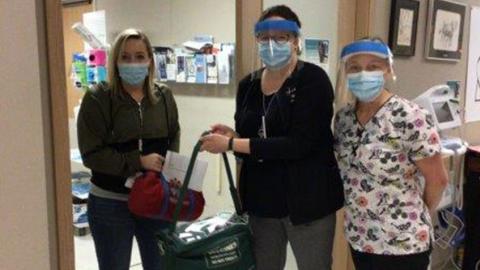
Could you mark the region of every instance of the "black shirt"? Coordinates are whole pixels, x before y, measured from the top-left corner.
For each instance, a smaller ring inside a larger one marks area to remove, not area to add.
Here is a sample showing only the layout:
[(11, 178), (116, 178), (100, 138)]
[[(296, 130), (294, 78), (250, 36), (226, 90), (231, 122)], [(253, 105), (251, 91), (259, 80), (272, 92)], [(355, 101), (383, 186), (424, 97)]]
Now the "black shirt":
[[(319, 67), (306, 62), (299, 61), (296, 68), (275, 95), (265, 100), (265, 110), (262, 103), (261, 80), (262, 68), (240, 81), (236, 100), (235, 127), (241, 138), (250, 138), (250, 155), (239, 154), (244, 161), (240, 175), (240, 194), (244, 209), (251, 214), (264, 217), (280, 218), (288, 215), (294, 225), (310, 222), (333, 213), (343, 205), (343, 190), (337, 165), (333, 152), (333, 137), (331, 129), (331, 123), (333, 115), (333, 89), (326, 73)], [(260, 138), (259, 133), (263, 114), (270, 103), (266, 116), (267, 138)]]
[[(245, 202), (244, 207), (250, 214), (261, 217), (276, 218), (282, 218), (288, 216), (288, 209), (286, 199), (286, 181), (287, 173), (285, 160), (267, 159), (245, 158), (242, 171), (242, 179), (245, 179), (244, 186), (248, 198)], [(262, 125), (262, 117), (265, 117), (266, 131), (267, 137), (278, 137), (286, 135), (279, 113), (279, 105), (276, 94), (266, 96), (261, 92), (260, 80), (257, 80), (252, 86), (252, 91), (248, 101), (243, 109), (242, 124), (240, 131), (241, 137), (257, 138), (261, 138), (265, 132)]]

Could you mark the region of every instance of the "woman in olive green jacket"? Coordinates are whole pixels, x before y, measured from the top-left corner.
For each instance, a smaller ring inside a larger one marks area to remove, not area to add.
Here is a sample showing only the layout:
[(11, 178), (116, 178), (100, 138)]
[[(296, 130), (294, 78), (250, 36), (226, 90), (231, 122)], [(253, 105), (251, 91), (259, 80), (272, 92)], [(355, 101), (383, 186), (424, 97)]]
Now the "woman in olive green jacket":
[(153, 79), (155, 72), (152, 47), (148, 39), (141, 31), (134, 29), (127, 29), (118, 36), (112, 49), (109, 66), (109, 84), (100, 84), (94, 89), (86, 92), (81, 105), (77, 123), (78, 141), (84, 165), (92, 170), (92, 186), (88, 202), (88, 219), (95, 245), (100, 270), (107, 269), (129, 269), (133, 235), (137, 239), (144, 269), (159, 269), (160, 261), (158, 248), (154, 235), (156, 231), (169, 225), (165, 222), (137, 217), (129, 212), (127, 204), (129, 190), (126, 186), (127, 180), (143, 170), (161, 171), (163, 159), (167, 150), (178, 151), (180, 131), (176, 104), (171, 92), (166, 86), (155, 83)]

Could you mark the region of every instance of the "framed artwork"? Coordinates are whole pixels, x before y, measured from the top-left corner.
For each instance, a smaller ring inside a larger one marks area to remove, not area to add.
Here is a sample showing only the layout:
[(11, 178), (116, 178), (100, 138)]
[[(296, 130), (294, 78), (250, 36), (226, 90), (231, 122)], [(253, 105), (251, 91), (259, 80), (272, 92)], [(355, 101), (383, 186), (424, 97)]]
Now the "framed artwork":
[(399, 56), (412, 56), (415, 54), (415, 50), (417, 27), (419, 12), (419, 2), (415, 0), (393, 0), (392, 4), (390, 20), (389, 41), (389, 45), (394, 55)]
[(61, 2), (63, 5), (67, 5), (82, 4), (89, 4), (93, 1), (91, 0), (61, 0)]
[(467, 76), (465, 96), (465, 123), (480, 121), (480, 6), (472, 6), (470, 14), (470, 30), (468, 52), (468, 57)]
[(428, 59), (450, 61), (460, 61), (462, 54), (462, 47), (463, 33), (466, 10), (466, 6), (467, 5), (447, 0), (429, 0), (429, 7), (426, 38), (426, 58)]
[(304, 45), (305, 43), (305, 60), (309, 62), (313, 63), (321, 67), (329, 74), (329, 67), (330, 45), (330, 41), (326, 39), (310, 38), (305, 38)]

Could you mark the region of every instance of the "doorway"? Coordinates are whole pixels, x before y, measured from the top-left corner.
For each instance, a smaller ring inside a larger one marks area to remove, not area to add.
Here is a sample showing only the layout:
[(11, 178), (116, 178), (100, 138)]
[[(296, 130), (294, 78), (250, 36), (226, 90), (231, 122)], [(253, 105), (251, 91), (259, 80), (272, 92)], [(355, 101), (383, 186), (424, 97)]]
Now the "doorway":
[[(56, 192), (58, 250), (59, 258), (59, 269), (75, 269), (75, 258), (72, 222), (71, 185), (71, 167), (68, 157), (69, 149), (72, 144), (66, 139), (71, 131), (68, 119), (74, 116), (73, 109), (78, 103), (81, 93), (69, 90), (67, 85), (71, 85), (68, 76), (70, 69), (67, 64), (72, 52), (78, 49), (77, 45), (65, 40), (71, 38), (68, 26), (74, 21), (79, 19), (84, 12), (95, 10), (94, 6), (99, 1), (67, 7), (71, 10), (66, 10), (59, 0), (45, 0), (46, 6), (49, 59), (49, 69), (52, 111), (52, 130), (54, 139)], [(237, 79), (248, 73), (253, 57), (251, 47), (251, 30), (255, 21), (262, 9), (262, 5), (253, 3), (257, 1), (236, 0), (234, 4), (235, 8), (235, 37), (238, 41), (237, 46), (237, 60), (235, 68), (238, 74)], [(368, 29), (369, 21), (358, 17), (361, 12), (370, 11), (371, 7), (368, 0), (358, 0), (354, 3), (350, 0), (340, 0), (338, 4), (338, 18), (343, 18), (338, 23), (338, 33), (337, 50), (357, 36), (364, 35)], [(341, 236), (337, 233), (335, 253), (340, 254), (335, 261), (335, 269), (351, 269), (345, 252), (346, 246)], [(184, 101), (187, 105), (192, 97), (184, 97)], [(216, 186), (214, 190), (225, 188)]]

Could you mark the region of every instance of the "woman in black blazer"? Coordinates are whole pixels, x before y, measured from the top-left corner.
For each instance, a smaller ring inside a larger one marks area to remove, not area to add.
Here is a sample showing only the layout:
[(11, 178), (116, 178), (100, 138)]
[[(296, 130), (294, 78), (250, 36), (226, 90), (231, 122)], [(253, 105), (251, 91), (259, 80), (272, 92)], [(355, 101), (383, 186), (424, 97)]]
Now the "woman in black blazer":
[(264, 11), (255, 28), (259, 54), (265, 66), (240, 81), (236, 99), (235, 130), (221, 124), (213, 125), (213, 133), (202, 138), (204, 150), (214, 153), (233, 151), (243, 160), (240, 176), (240, 193), (244, 209), (248, 212), (254, 239), (254, 249), (258, 270), (271, 269), (284, 269), (287, 243), (291, 244), (299, 269), (331, 269), (331, 255), (335, 226), (335, 213), (343, 204), (343, 196), (342, 185), (333, 151), (333, 138), (331, 128), (333, 112), (333, 90), (327, 74), (318, 66), (298, 60), (300, 22), (294, 12), (285, 6), (276, 6)]

